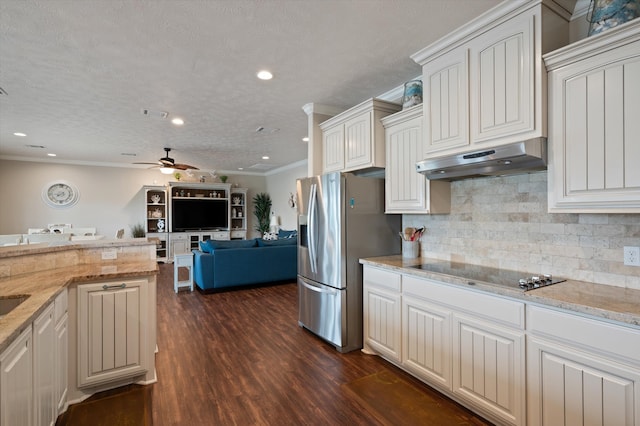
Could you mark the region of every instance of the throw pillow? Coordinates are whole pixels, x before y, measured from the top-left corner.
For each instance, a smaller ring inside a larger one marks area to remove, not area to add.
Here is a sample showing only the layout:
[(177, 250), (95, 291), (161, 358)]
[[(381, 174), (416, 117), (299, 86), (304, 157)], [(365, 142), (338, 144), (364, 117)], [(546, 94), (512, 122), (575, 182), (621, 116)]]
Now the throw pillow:
[(265, 240), (277, 240), (278, 238), (278, 234), (273, 232), (265, 232), (263, 235), (262, 239)]
[(210, 245), (211, 240), (207, 240), (205, 241), (199, 242), (200, 250), (205, 253), (212, 253), (214, 248), (213, 248), (211, 244)]
[(297, 239), (289, 238), (285, 238), (287, 239), (271, 240), (258, 239), (258, 246), (261, 247), (275, 246), (296, 245), (297, 243)]
[(286, 239), (293, 238), (293, 239), (297, 238), (297, 230), (279, 230), (278, 235), (278, 239)]

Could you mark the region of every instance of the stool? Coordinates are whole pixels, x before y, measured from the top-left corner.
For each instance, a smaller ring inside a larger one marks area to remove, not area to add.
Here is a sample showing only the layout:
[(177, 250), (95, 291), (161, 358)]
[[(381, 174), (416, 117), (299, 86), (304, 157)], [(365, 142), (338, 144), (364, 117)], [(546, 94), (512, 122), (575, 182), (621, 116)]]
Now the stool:
[[(193, 253), (183, 253), (179, 254), (174, 254), (174, 291), (177, 293), (180, 287), (189, 287), (191, 292), (193, 289)], [(179, 281), (179, 267), (187, 267), (189, 274), (188, 280), (183, 281)]]

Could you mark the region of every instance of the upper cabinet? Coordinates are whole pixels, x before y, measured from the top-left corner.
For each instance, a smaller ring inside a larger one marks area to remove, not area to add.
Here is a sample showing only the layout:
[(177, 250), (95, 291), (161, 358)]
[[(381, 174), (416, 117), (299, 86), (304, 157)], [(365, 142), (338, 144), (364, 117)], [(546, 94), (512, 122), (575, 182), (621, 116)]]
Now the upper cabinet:
[(323, 136), (323, 173), (338, 171), (355, 171), (374, 167), (381, 168), (385, 167), (385, 154), (384, 131), (380, 119), (401, 109), (400, 105), (376, 99), (370, 99), (320, 124)]
[(425, 152), (422, 131), (423, 126), (422, 105), (418, 105), (381, 119), (385, 129), (386, 149), (385, 188), (385, 213), (450, 213), (450, 183), (441, 181), (429, 181), (421, 174), (416, 171), (415, 164), (417, 160), (424, 158)]
[(423, 67), (423, 84), (425, 88), (425, 101), (423, 105), (425, 121), (424, 136), (427, 156), (433, 157), (466, 151), (472, 148), (493, 147), (546, 135), (546, 73), (542, 61), (542, 54), (565, 45), (569, 39), (569, 21), (572, 14), (553, 1), (542, 0), (532, 1), (517, 0), (504, 2), (447, 36), (417, 53), (411, 57)]
[(640, 18), (581, 41), (544, 56), (549, 75), (549, 131), (550, 135), (549, 154), (549, 212), (640, 213), (640, 144), (638, 140), (640, 130)]

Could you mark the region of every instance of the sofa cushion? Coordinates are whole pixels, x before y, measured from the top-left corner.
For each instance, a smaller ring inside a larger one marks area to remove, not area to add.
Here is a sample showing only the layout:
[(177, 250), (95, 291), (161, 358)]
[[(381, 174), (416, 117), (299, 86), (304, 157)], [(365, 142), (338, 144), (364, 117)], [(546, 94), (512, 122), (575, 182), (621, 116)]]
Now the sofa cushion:
[(200, 250), (206, 253), (213, 253), (217, 249), (244, 248), (251, 248), (257, 246), (256, 239), (251, 239), (249, 240), (207, 240), (200, 243)]
[(297, 230), (282, 230), (282, 229), (278, 231), (278, 239), (296, 239), (297, 237)]
[(285, 239), (271, 240), (257, 239), (258, 246), (261, 247), (275, 246), (292, 245), (296, 245), (297, 243), (297, 239), (293, 238), (283, 238)]

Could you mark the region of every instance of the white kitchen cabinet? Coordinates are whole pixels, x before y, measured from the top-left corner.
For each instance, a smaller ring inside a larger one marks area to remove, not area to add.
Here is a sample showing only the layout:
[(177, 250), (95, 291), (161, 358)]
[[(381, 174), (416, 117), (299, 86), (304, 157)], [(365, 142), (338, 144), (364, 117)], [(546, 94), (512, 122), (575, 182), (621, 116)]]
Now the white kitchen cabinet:
[(571, 13), (552, 1), (519, 1), (502, 3), (469, 23), (412, 56), (423, 68), (423, 79), (429, 99), (423, 104), (425, 119), (425, 144), (430, 157), (463, 152), (474, 148), (483, 149), (547, 135), (546, 120), (546, 74), (542, 62), (542, 54), (568, 44)]
[(431, 60), (423, 65), (423, 84), (426, 94), (423, 108), (425, 120), (425, 132), (424, 136), (425, 154), (469, 145), (469, 111), (468, 50), (466, 46), (454, 49), (444, 55)]
[(424, 140), (422, 136), (423, 118), (422, 105), (418, 105), (388, 116), (382, 119), (382, 123), (385, 129), (386, 151), (385, 184), (385, 213), (450, 213), (450, 182), (430, 181), (416, 171), (415, 163), (425, 158)]
[(530, 332), (527, 343), (528, 424), (533, 426), (540, 425), (571, 425), (576, 424), (636, 426), (640, 424), (640, 329), (616, 325), (532, 305), (527, 312), (527, 321)]
[(452, 363), (451, 341), (452, 309), (428, 301), (429, 286), (425, 284), (424, 280), (404, 275), (403, 282), (402, 311), (403, 315), (402, 332), (403, 355), (402, 364), (409, 371), (431, 384), (452, 391)]
[(371, 267), (364, 267), (363, 274), (363, 314), (364, 344), (365, 350), (373, 351), (392, 361), (400, 363), (401, 357), (401, 278), (399, 274)]
[(490, 419), (502, 424), (525, 425), (526, 402), (525, 359), (525, 312), (524, 303), (406, 274), (399, 273), (364, 265), (365, 348), (378, 354)]
[(56, 297), (54, 304), (55, 310), (55, 324), (54, 367), (54, 408), (56, 415), (66, 410), (68, 389), (68, 376), (69, 360), (68, 356), (69, 336), (68, 311), (68, 294), (66, 289)]
[(33, 321), (33, 371), (34, 403), (34, 425), (53, 425), (57, 416), (57, 412), (55, 408), (55, 378), (56, 357), (55, 352), (56, 344), (54, 303), (52, 303)]
[(640, 133), (640, 121), (637, 116), (640, 108), (640, 22), (636, 20), (578, 42), (545, 56), (545, 62), (549, 71), (550, 129), (549, 212), (640, 213), (640, 145), (637, 138)]
[(508, 424), (523, 425), (525, 421), (525, 332), (496, 325), (473, 316), (457, 313), (453, 317), (453, 392), (459, 397), (467, 400), (475, 406)]
[(383, 168), (385, 164), (385, 154), (384, 131), (380, 119), (401, 109), (400, 105), (376, 99), (370, 99), (320, 124), (323, 135), (323, 173), (338, 171), (353, 171), (371, 168)]
[(33, 395), (33, 337), (31, 324), (29, 325), (0, 356), (0, 402), (0, 426), (29, 426), (34, 424)]
[(149, 282), (145, 279), (81, 284), (77, 286), (77, 305), (78, 315), (77, 338), (78, 362), (78, 387), (96, 386), (108, 382), (141, 375), (147, 372), (152, 364), (148, 352), (150, 330), (148, 302), (149, 296)]

